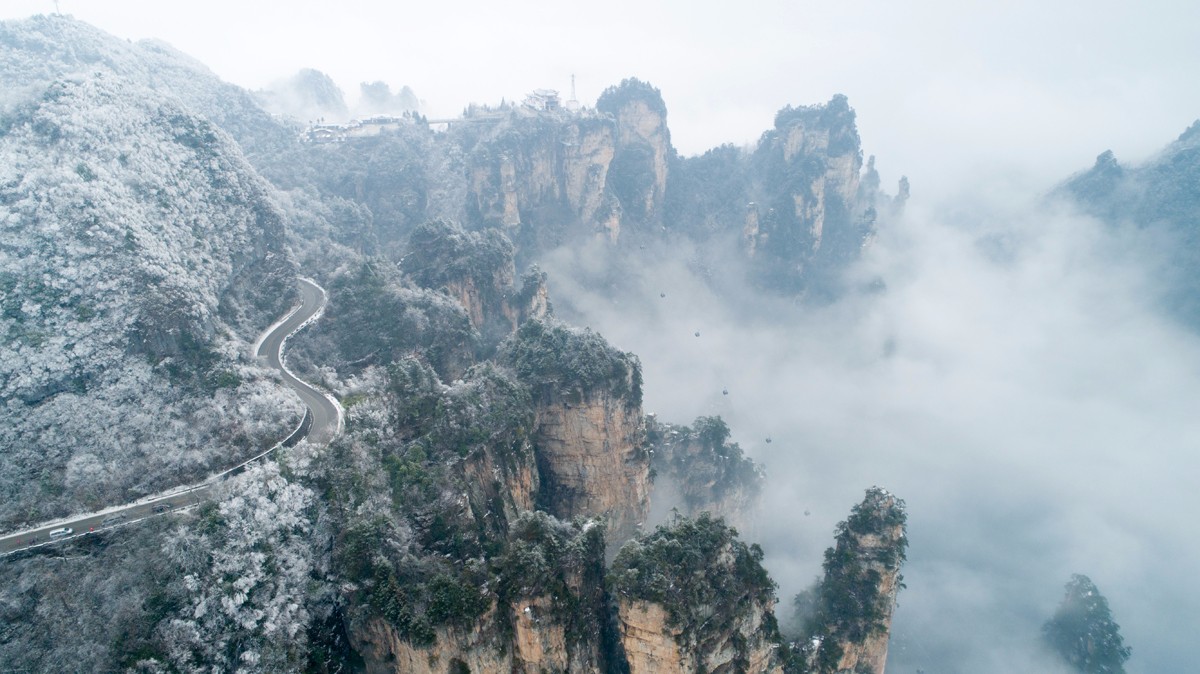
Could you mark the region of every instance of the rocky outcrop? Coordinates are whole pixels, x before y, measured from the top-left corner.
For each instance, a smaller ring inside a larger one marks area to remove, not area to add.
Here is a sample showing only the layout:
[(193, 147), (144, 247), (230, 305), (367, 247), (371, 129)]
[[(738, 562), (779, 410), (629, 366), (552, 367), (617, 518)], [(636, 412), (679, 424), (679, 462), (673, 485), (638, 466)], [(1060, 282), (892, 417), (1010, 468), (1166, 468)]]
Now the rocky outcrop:
[(777, 114), (774, 129), (764, 134), (754, 154), (753, 163), (760, 182), (750, 199), (754, 204), (743, 228), (743, 247), (769, 283), (784, 289), (802, 287), (802, 279), (811, 279), (854, 259), (873, 233), (877, 217), (877, 204), (882, 198), (872, 161), (864, 175), (860, 142), (855, 123), (855, 115), (844, 96), (838, 95), (825, 105), (785, 108)]
[(504, 511), (493, 516), (503, 515), (505, 522), (514, 519), (522, 512), (534, 510), (541, 483), (539, 473), (531, 451), (526, 455), (524, 451), (514, 456), (512, 451), (503, 457), (492, 451), (475, 452), (462, 462), (463, 482), (470, 489), (471, 503), (484, 512), (492, 504), (500, 504)]
[[(508, 616), (501, 617), (493, 610), (471, 628), (442, 628), (437, 630), (433, 644), (418, 646), (403, 638), (382, 619), (374, 619), (355, 635), (368, 672), (372, 674), (426, 674), (508, 672), (534, 674), (545, 672), (600, 672), (598, 642), (577, 653), (569, 647), (565, 624), (549, 617), (561, 612), (557, 598), (548, 596), (527, 599), (504, 607)], [(505, 637), (500, 625), (507, 621), (512, 627), (511, 641)]]
[(520, 291), (502, 307), (502, 311), (507, 319), (515, 328), (528, 319), (546, 320), (552, 315), (552, 306), (550, 301), (546, 274), (534, 266), (523, 276)]
[(728, 144), (696, 157), (680, 158), (671, 144), (666, 107), (659, 91), (645, 82), (630, 78), (600, 95), (595, 109), (578, 112), (509, 107), (496, 111), (488, 124), (465, 124), (454, 134), (466, 156), (471, 225), (501, 227), (516, 244), (518, 259), (530, 260), (543, 251), (597, 237), (613, 244), (656, 241), (665, 230), (686, 233), (701, 245), (725, 246), (740, 230), (743, 250), (759, 283), (790, 294), (826, 284), (872, 240), (878, 222), (898, 217), (907, 197), (907, 181), (903, 179), (896, 199), (883, 194), (873, 160), (864, 165), (854, 114), (845, 96), (835, 96), (826, 104), (783, 109), (752, 152)]
[(538, 506), (562, 519), (601, 516), (606, 519), (611, 542), (625, 540), (637, 530), (647, 515), (650, 462), (643, 443), (640, 364), (634, 355), (615, 350), (602, 337), (590, 331), (574, 329), (561, 324), (529, 320), (501, 348), (501, 360), (514, 369), (533, 390), (535, 421), (532, 436), (542, 483)]
[(684, 658), (677, 640), (683, 630), (669, 627), (667, 610), (660, 604), (641, 601), (621, 601), (618, 609), (621, 643), (631, 672), (657, 673), (688, 671), (684, 663)]
[(496, 632), (486, 627), (494, 617), (494, 611), (478, 624), (468, 628), (445, 627), (437, 629), (433, 644), (419, 647), (403, 637), (389, 624), (381, 618), (372, 619), (361, 628), (353, 631), (356, 648), (362, 656), (367, 674), (433, 674), (510, 671), (512, 667), (511, 654), (506, 651)]
[(730, 630), (695, 650), (686, 646), (687, 636), (681, 628), (672, 627), (666, 608), (656, 603), (622, 601), (618, 608), (621, 645), (631, 674), (664, 674), (678, 672), (709, 672), (715, 674), (735, 672), (782, 674), (783, 670), (776, 653), (779, 643), (762, 639), (763, 619), (773, 619), (772, 608), (768, 606), (747, 606), (743, 616), (735, 620)]
[(515, 289), (514, 252), (512, 244), (504, 234), (494, 229), (477, 232), (464, 231), (457, 223), (434, 219), (419, 226), (411, 234), (403, 268), (416, 283), (424, 288), (443, 291), (456, 300), (466, 311), (472, 326), (486, 337), (499, 340), (515, 330), (520, 323), (529, 318), (545, 318), (550, 310), (545, 275), (535, 268), (523, 277), (521, 290)]
[(599, 391), (582, 397), (550, 393), (537, 404), (534, 441), (537, 448), (539, 470), (543, 480), (542, 497), (546, 509), (560, 518), (600, 515), (606, 518), (615, 540), (624, 539), (636, 532), (646, 518), (648, 510), (649, 464), (642, 446), (641, 406), (630, 405), (628, 399), (608, 391)]
[(640, 223), (649, 223), (661, 217), (661, 210), (667, 187), (669, 161), (674, 155), (666, 122), (666, 108), (659, 91), (647, 83), (631, 78), (605, 91), (597, 101), (597, 109), (611, 116), (616, 122), (616, 150), (608, 181), (609, 187), (620, 201), (627, 216)]
[(629, 80), (607, 90), (598, 100), (596, 109), (571, 112), (562, 109), (534, 110), (526, 106), (503, 108), (492, 113), (494, 121), (482, 129), (460, 129), (454, 135), (468, 156), (468, 211), (477, 225), (502, 228), (516, 243), (522, 256), (595, 237), (615, 245), (629, 230), (661, 219), (670, 162), (674, 156), (666, 123), (666, 108), (657, 89), (636, 80)]
[(808, 623), (798, 649), (806, 671), (822, 674), (883, 674), (886, 663), (891, 622), (898, 591), (902, 587), (900, 571), (907, 547), (905, 502), (882, 489), (874, 487), (868, 490), (863, 501), (854, 507), (850, 517), (838, 525), (835, 546), (826, 551), (823, 577), (818, 586), (807, 594), (810, 615), (801, 617)]
[(651, 500), (654, 512), (662, 514), (674, 507), (690, 517), (705, 512), (721, 517), (743, 530), (752, 528), (752, 514), (759, 497), (764, 478), (760, 467), (744, 455), (738, 444), (729, 441), (730, 429), (720, 417), (699, 417), (690, 427), (663, 423), (650, 415), (646, 424), (647, 443), (651, 450), (653, 468), (655, 475)]
[(898, 574), (881, 572), (878, 588), (878, 598), (881, 621), (887, 625), (886, 629), (874, 631), (857, 642), (847, 640), (842, 645), (842, 652), (835, 671), (856, 674), (883, 674), (886, 665), (892, 614), (895, 608), (898, 589)]
[(519, 671), (527, 671), (533, 674), (545, 671), (587, 671), (580, 669), (571, 669), (564, 625), (548, 620), (543, 623), (543, 616), (550, 615), (558, 611), (555, 600), (548, 596), (541, 596), (520, 602), (512, 607), (513, 641), (514, 660), (519, 662)]
[(608, 579), (617, 604), (619, 642), (631, 674), (652, 674), (662, 672), (705, 672), (725, 674), (735, 672), (781, 672), (780, 639), (773, 614), (774, 586), (761, 566), (762, 552), (757, 546), (746, 546), (724, 522), (704, 514), (694, 520), (682, 519), (660, 528), (644, 539), (627, 543), (617, 555)]
[(480, 225), (497, 227), (522, 244), (540, 249), (549, 249), (577, 238), (591, 235), (615, 242), (620, 233), (620, 208), (606, 188), (608, 172), (616, 150), (615, 126), (612, 120), (593, 112), (535, 111), (523, 107), (507, 110), (503, 119), (478, 135), (464, 133), (457, 136), (469, 155), (468, 186), (468, 210)]
[(604, 527), (595, 521), (567, 524), (543, 513), (525, 512), (511, 522), (504, 553), (493, 561), (500, 572), (490, 585), (491, 603), (488, 609), (469, 625), (441, 626), (420, 640), (405, 635), (401, 629), (382, 618), (371, 618), (360, 626), (352, 623), (352, 637), (370, 672), (425, 672), (441, 674), (448, 672), (508, 672), (538, 674), (545, 672), (612, 672), (606, 645), (607, 598), (604, 587)]

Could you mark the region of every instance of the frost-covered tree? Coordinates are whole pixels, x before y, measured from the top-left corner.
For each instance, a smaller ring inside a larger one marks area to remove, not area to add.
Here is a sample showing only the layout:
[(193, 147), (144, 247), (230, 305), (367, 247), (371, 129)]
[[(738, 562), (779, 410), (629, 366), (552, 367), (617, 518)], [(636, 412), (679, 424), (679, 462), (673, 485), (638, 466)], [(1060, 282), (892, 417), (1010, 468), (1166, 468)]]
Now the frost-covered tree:
[(180, 528), (164, 542), (164, 553), (180, 568), (187, 599), (176, 616), (158, 625), (158, 637), (169, 662), (185, 670), (215, 668), (226, 671), (255, 672), (295, 671), (306, 658), (306, 630), (310, 619), (308, 599), (313, 561), (309, 537), (313, 531), (314, 492), (283, 477), (275, 463), (250, 468), (226, 488), (223, 499), (202, 508), (199, 522), (191, 528)]
[(1117, 623), (1113, 620), (1108, 603), (1091, 580), (1086, 575), (1074, 574), (1065, 587), (1066, 593), (1054, 616), (1043, 625), (1043, 637), (1047, 645), (1078, 671), (1088, 674), (1124, 674), (1124, 664), (1131, 655), (1131, 648), (1125, 646)]
[(102, 71), (56, 81), (0, 117), (0, 448), (0, 528), (123, 501), (206, 475), (284, 436), (300, 408), (248, 355), (254, 337), (293, 304), (296, 271), (287, 253), (283, 218), (271, 201), (272, 188), (254, 172), (230, 137), (174, 100), (129, 80)]

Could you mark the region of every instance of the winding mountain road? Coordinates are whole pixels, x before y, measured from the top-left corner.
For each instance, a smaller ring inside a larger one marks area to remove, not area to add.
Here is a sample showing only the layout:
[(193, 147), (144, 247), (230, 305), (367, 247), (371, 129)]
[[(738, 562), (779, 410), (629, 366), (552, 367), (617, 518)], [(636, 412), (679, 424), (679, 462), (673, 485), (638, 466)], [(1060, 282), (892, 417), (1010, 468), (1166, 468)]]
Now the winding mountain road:
[[(312, 280), (301, 278), (298, 283), (302, 302), (263, 333), (255, 345), (253, 355), (265, 359), (268, 365), (281, 373), (284, 383), (296, 393), (308, 408), (300, 425), (284, 440), (261, 453), (196, 485), (180, 487), (127, 504), (113, 507), (98, 512), (73, 516), (0, 537), (0, 556), (15, 551), (70, 539), (104, 529), (126, 525), (157, 515), (194, 507), (208, 498), (214, 486), (229, 476), (242, 472), (247, 465), (264, 457), (282, 446), (291, 446), (306, 437), (313, 442), (328, 442), (340, 431), (343, 421), (342, 409), (335, 399), (301, 380), (287, 369), (283, 353), (287, 339), (309, 323), (319, 318), (326, 304), (326, 292)], [(50, 532), (62, 528), (71, 529), (70, 534), (51, 539)]]
[(265, 357), (270, 366), (280, 371), (286, 384), (299, 396), (308, 408), (312, 421), (307, 436), (311, 442), (328, 442), (341, 430), (343, 415), (340, 405), (330, 396), (321, 392), (298, 378), (288, 370), (283, 358), (285, 341), (307, 324), (319, 318), (326, 304), (326, 292), (312, 280), (301, 278), (299, 284), (302, 304), (277, 324), (268, 330), (258, 344), (255, 353), (256, 357)]

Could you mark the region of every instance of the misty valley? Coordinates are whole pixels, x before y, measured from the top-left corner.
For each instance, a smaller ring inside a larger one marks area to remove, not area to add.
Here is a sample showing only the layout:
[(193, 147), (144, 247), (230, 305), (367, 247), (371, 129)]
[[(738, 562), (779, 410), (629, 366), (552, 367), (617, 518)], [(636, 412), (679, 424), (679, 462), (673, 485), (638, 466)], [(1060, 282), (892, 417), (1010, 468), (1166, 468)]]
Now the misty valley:
[(1200, 607), (1193, 528), (1200, 372), (1200, 121), (1143, 163), (1122, 163), (1110, 152), (1035, 192), (989, 185), (935, 204), (885, 156), (872, 156), (849, 97), (794, 101), (763, 121), (759, 139), (687, 155), (673, 146), (664, 93), (634, 73), (590, 102), (531, 83), (527, 97), (471, 104), (455, 117), (433, 116), (412, 88), (365, 82), (353, 103), (329, 76), (313, 68), (254, 92), (224, 81), (195, 59), (160, 41), (128, 41), (58, 12), (0, 25), (0, 672), (557, 672), (852, 673), (1189, 671), (1192, 616)]

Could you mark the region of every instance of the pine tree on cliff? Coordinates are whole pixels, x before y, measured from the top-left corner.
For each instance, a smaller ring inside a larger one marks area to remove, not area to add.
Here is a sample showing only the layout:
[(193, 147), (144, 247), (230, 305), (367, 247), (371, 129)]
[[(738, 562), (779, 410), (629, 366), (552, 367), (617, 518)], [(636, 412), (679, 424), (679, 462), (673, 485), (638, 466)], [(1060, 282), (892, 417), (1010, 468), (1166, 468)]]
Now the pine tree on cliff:
[(1130, 656), (1131, 648), (1125, 646), (1119, 631), (1119, 625), (1113, 621), (1107, 601), (1087, 576), (1074, 574), (1066, 585), (1065, 597), (1052, 618), (1043, 625), (1043, 637), (1047, 645), (1078, 671), (1088, 674), (1124, 674), (1123, 666)]

